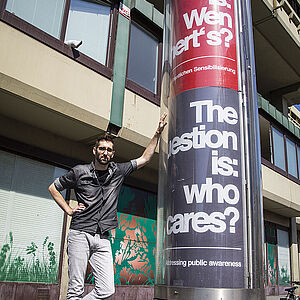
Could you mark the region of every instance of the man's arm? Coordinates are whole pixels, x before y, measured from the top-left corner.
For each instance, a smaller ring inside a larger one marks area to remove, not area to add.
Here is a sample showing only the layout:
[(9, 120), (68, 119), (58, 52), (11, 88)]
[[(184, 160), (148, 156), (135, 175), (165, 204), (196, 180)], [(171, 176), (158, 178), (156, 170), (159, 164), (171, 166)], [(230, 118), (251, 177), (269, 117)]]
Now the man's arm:
[(62, 210), (70, 216), (71, 216), (77, 211), (81, 211), (85, 209), (85, 206), (81, 203), (78, 205), (73, 209), (69, 206), (61, 194), (56, 188), (53, 182), (49, 187), (48, 189), (51, 195), (56, 202), (62, 209)]
[(151, 159), (154, 153), (159, 140), (161, 134), (163, 130), (167, 123), (166, 120), (167, 114), (165, 113), (161, 116), (158, 127), (153, 137), (146, 148), (142, 155), (142, 156), (137, 159), (136, 160), (138, 169), (146, 165)]

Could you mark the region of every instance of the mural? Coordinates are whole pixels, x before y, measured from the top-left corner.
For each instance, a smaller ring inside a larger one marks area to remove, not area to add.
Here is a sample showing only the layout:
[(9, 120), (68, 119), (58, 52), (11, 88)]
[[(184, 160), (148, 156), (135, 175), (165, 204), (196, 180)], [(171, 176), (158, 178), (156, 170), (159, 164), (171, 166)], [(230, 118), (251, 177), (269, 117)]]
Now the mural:
[(287, 230), (282, 230), (278, 228), (278, 225), (270, 222), (265, 222), (266, 253), (266, 281), (265, 285), (271, 286), (284, 285), (290, 285), (291, 276), (289, 262), (290, 264), (289, 249), (289, 234)]
[(50, 242), (48, 235), (44, 240), (43, 244), (39, 246), (34, 242), (30, 243), (25, 250), (26, 254), (21, 250), (15, 249), (13, 239), (13, 233), (9, 232), (9, 241), (2, 246), (0, 254), (0, 281), (34, 282), (53, 283), (57, 282), (58, 266), (54, 249), (54, 243)]
[(267, 269), (268, 277), (267, 275), (268, 280), (268, 284), (269, 286), (273, 286), (278, 285), (278, 277), (277, 258), (277, 249), (276, 245), (271, 244), (267, 244)]
[[(119, 227), (111, 231), (111, 241), (114, 261), (115, 279), (115, 284), (120, 285), (154, 285), (155, 261), (156, 233), (156, 206), (157, 200), (155, 194), (150, 193), (127, 186), (123, 186), (119, 198), (118, 213)], [(94, 283), (94, 279), (91, 270), (90, 266), (88, 266), (86, 281), (88, 283)]]

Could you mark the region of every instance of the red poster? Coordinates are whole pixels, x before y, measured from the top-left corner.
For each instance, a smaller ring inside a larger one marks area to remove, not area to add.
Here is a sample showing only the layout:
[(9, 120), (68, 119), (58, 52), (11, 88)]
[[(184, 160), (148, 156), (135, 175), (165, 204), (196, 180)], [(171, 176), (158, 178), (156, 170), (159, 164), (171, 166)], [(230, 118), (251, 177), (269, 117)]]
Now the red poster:
[(234, 0), (190, 0), (188, 1), (172, 1), (172, 19), (171, 30), (172, 34), (171, 57), (171, 79), (175, 95), (187, 90), (202, 87), (214, 86), (215, 87), (223, 87), (238, 90), (237, 58), (236, 51), (236, 39), (234, 9)]

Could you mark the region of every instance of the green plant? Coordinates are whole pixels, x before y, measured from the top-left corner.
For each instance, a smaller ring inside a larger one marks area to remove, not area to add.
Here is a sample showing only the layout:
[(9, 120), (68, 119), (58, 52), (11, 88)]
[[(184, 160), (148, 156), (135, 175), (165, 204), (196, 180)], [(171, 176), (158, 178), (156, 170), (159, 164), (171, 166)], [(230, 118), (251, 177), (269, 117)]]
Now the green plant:
[[(0, 281), (12, 281), (35, 282), (44, 282), (55, 283), (57, 280), (57, 273), (58, 265), (56, 261), (56, 254), (54, 250), (54, 243), (50, 242), (48, 235), (45, 239), (42, 245), (42, 253), (39, 253), (39, 247), (35, 242), (31, 242), (29, 246), (26, 247), (25, 252), (26, 253), (24, 257), (15, 251), (13, 251), (13, 235), (10, 231), (9, 236), (9, 243), (3, 244), (0, 254)], [(45, 253), (46, 246), (48, 251)]]
[(33, 243), (32, 241), (30, 246), (27, 246), (26, 251), (28, 255), (31, 254), (32, 254), (35, 259), (36, 253), (36, 251), (38, 247), (34, 242)]
[(0, 269), (4, 266), (6, 259), (7, 253), (10, 249), (10, 248), (9, 244), (4, 244), (2, 247), (0, 255)]
[(290, 276), (288, 270), (288, 268), (284, 266), (283, 265), (280, 269), (278, 278), (280, 286), (281, 285), (288, 285), (290, 280)]
[(56, 263), (56, 261), (54, 249), (54, 243), (50, 242), (48, 244), (49, 261), (49, 265), (51, 269), (55, 267)]

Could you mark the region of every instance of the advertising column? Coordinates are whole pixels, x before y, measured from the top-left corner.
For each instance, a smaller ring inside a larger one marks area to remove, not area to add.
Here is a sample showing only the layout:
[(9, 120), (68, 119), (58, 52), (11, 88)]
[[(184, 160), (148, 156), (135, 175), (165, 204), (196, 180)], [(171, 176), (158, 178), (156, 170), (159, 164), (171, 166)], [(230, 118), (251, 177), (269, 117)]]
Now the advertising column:
[[(162, 104), (168, 112), (168, 134), (164, 141), (164, 158), (160, 161), (165, 168), (159, 191), (160, 203), (158, 218), (158, 232), (158, 250), (158, 266), (157, 283), (173, 289), (161, 294), (161, 288), (156, 288), (156, 299), (203, 299), (236, 299), (234, 295), (244, 295), (241, 291), (249, 288), (248, 254), (249, 246), (247, 211), (245, 163), (244, 116), (242, 107), (240, 63), (237, 48), (237, 9), (234, 0), (173, 0), (167, 2), (165, 36), (169, 37), (165, 46), (169, 49), (164, 53), (167, 64), (164, 71), (168, 73), (163, 85), (163, 90), (167, 90), (167, 96), (163, 96)], [(248, 293), (249, 299), (256, 299), (254, 294)]]

